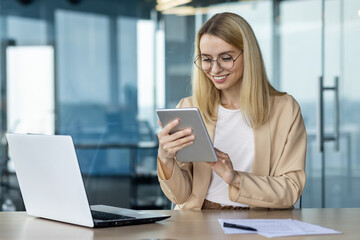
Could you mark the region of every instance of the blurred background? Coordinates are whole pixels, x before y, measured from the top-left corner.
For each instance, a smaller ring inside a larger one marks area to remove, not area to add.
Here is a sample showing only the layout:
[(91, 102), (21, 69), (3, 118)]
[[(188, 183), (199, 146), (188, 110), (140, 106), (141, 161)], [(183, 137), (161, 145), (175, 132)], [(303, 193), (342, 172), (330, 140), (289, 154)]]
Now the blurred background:
[(55, 134), (67, 134), (73, 137), (90, 204), (101, 203), (137, 209), (168, 209), (171, 205), (160, 190), (156, 175), (157, 133), (159, 129), (155, 108), (174, 107), (181, 98), (191, 95), (191, 75), (193, 66), (194, 42), (196, 33), (203, 23), (216, 13), (225, 11), (237, 13), (245, 18), (253, 28), (261, 47), (270, 82), (279, 90), (293, 95), (300, 104), (308, 135), (308, 146), (306, 167), (307, 183), (301, 202), (303, 207), (360, 207), (360, 51), (360, 0), (252, 0), (235, 1), (205, 0), (51, 0), (0, 0), (0, 62), (1, 140), (0, 203), (2, 211), (16, 210), (23, 211), (24, 207), (4, 134), (8, 132)]

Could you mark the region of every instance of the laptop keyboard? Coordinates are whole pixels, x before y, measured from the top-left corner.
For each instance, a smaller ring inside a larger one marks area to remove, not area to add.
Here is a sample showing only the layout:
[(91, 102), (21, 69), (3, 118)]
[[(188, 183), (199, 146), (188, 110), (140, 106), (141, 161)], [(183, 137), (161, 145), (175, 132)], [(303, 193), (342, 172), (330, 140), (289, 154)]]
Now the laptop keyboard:
[(93, 218), (95, 219), (102, 220), (119, 220), (132, 219), (136, 219), (133, 217), (122, 215), (99, 211), (91, 210)]

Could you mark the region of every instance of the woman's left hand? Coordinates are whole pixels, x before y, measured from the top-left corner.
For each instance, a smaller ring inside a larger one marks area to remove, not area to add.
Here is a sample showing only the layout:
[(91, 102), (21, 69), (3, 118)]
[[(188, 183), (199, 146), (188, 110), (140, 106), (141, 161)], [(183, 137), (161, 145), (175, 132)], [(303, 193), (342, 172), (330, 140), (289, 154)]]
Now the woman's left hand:
[(215, 150), (218, 160), (217, 162), (210, 162), (208, 163), (215, 172), (222, 178), (223, 178), (226, 183), (230, 185), (237, 185), (236, 182), (238, 176), (234, 169), (231, 161), (229, 155), (215, 148)]

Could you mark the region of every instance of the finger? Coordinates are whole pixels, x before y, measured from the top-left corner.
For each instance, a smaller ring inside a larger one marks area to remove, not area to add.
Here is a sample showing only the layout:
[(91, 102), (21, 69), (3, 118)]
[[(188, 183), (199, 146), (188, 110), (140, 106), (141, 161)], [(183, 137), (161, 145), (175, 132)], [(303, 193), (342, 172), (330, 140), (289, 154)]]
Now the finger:
[(160, 132), (159, 134), (163, 136), (164, 135), (168, 135), (172, 129), (178, 125), (179, 123), (179, 119), (176, 119), (170, 122), (164, 127), (163, 128)]
[(214, 149), (216, 153), (224, 155), (225, 154), (226, 155), (228, 155), (217, 148), (214, 148)]
[(233, 170), (233, 166), (231, 161), (228, 159), (223, 159), (222, 161), (225, 167), (230, 170)]
[(170, 151), (172, 150), (167, 150), (178, 146), (190, 141), (194, 141), (195, 137), (195, 135), (188, 135), (189, 131), (181, 131), (178, 133), (170, 135), (168, 133), (167, 135), (163, 135), (160, 133), (158, 134), (159, 142), (159, 146), (165, 150), (163, 151)]
[(221, 153), (221, 152), (218, 148), (214, 147), (215, 152), (217, 153)]
[(188, 136), (192, 133), (192, 129), (188, 128), (188, 129), (181, 130), (176, 132), (169, 135), (170, 139), (172, 139), (174, 141), (177, 139), (183, 138)]
[(218, 150), (217, 149), (216, 154), (217, 156), (221, 158), (229, 158), (228, 154), (225, 153)]
[(195, 138), (194, 134), (189, 136), (183, 137), (184, 138), (179, 138), (174, 141), (170, 141), (165, 145), (169, 148), (176, 148), (185, 144), (189, 142), (193, 142)]
[(182, 144), (174, 146), (168, 147), (170, 146), (165, 146), (165, 151), (171, 155), (176, 155), (177, 152), (182, 149), (193, 144), (193, 141), (190, 141), (186, 142)]
[(162, 129), (163, 127), (160, 120), (158, 120), (158, 124), (159, 124)]

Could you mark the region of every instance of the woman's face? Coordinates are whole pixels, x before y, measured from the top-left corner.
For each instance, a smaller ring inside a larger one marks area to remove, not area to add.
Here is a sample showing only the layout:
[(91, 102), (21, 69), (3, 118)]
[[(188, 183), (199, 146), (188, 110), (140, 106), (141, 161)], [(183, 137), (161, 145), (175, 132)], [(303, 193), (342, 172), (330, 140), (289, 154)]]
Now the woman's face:
[[(200, 49), (203, 61), (207, 61), (208, 63), (212, 60), (212, 65), (210, 69), (204, 72), (208, 77), (212, 81), (216, 88), (222, 91), (238, 91), (240, 87), (241, 80), (243, 75), (243, 58), (242, 51), (229, 44), (220, 38), (209, 34), (204, 34), (200, 40)], [(220, 67), (216, 60), (221, 62), (219, 63), (224, 62), (224, 68)], [(231, 67), (231, 62), (233, 62), (233, 66), (230, 68), (226, 67), (230, 63)], [(230, 54), (231, 58), (225, 58), (229, 56)], [(236, 59), (235, 63), (233, 61)]]

